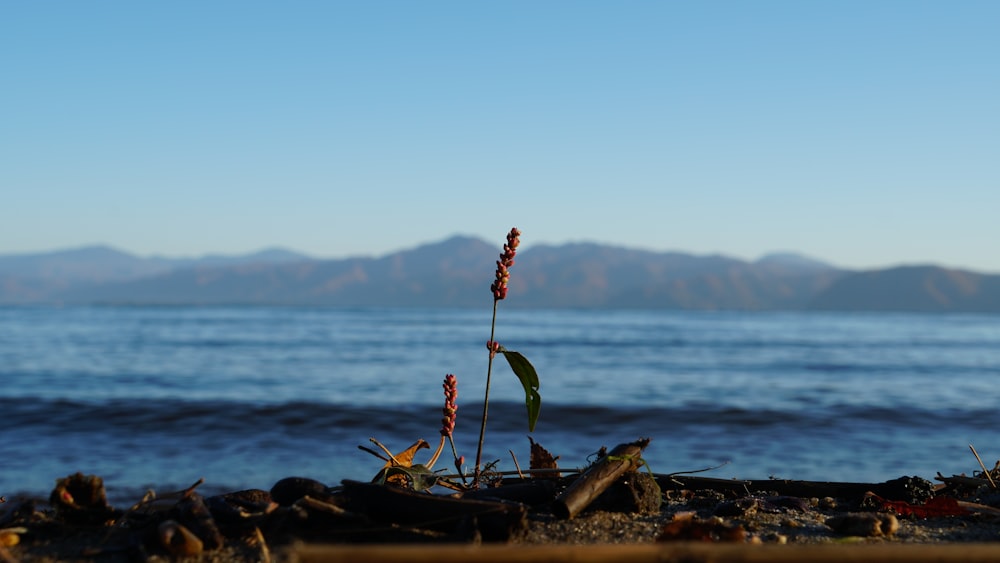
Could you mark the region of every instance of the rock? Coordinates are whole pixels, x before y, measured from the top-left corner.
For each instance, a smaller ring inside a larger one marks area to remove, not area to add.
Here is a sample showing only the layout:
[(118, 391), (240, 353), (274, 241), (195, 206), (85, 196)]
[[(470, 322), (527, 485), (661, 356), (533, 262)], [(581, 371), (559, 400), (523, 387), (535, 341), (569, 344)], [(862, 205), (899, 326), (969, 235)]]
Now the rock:
[(220, 548), (225, 543), (225, 539), (218, 527), (202, 496), (195, 493), (191, 493), (180, 500), (175, 507), (179, 522), (201, 539), (205, 549), (212, 550)]
[(271, 498), (270, 494), (266, 491), (257, 489), (246, 490), (208, 497), (205, 502), (213, 517), (220, 525), (227, 526), (247, 527), (255, 525), (279, 507)]
[(600, 496), (591, 503), (587, 510), (601, 510), (613, 512), (649, 514), (659, 512), (662, 500), (662, 493), (655, 479), (646, 473), (637, 471), (624, 474), (603, 492)]
[(198, 537), (185, 527), (174, 520), (167, 520), (158, 525), (158, 535), (161, 545), (171, 554), (178, 557), (188, 557), (200, 555), (203, 551), (203, 542)]
[(86, 475), (79, 472), (64, 478), (57, 479), (55, 488), (51, 491), (49, 502), (59, 518), (69, 523), (88, 524), (102, 524), (117, 517), (116, 511), (107, 503), (105, 488), (101, 477), (93, 475)]
[(925, 479), (914, 476), (910, 477), (904, 476), (884, 483), (882, 490), (876, 492), (881, 497), (894, 500), (907, 502), (911, 504), (924, 504), (935, 495), (933, 483)]
[(326, 485), (316, 480), (302, 477), (288, 477), (280, 480), (271, 487), (270, 494), (272, 500), (282, 506), (290, 506), (302, 498), (306, 496), (326, 502), (330, 502), (333, 496)]

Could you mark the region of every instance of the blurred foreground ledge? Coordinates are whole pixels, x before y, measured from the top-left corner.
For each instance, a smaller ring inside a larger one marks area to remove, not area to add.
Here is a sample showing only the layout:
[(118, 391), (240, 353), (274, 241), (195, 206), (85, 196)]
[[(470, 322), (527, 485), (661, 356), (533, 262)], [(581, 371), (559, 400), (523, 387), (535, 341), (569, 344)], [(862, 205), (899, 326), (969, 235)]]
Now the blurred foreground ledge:
[(465, 563), (473, 560), (479, 563), (605, 563), (619, 561), (634, 563), (657, 563), (680, 562), (686, 563), (769, 562), (899, 562), (916, 563), (945, 562), (994, 563), (1000, 560), (1000, 543), (894, 544), (837, 544), (765, 545), (689, 543), (653, 543), (639, 544), (518, 545), (388, 545), (374, 546), (302, 544), (292, 548), (289, 561), (300, 563), (366, 562), (435, 563)]

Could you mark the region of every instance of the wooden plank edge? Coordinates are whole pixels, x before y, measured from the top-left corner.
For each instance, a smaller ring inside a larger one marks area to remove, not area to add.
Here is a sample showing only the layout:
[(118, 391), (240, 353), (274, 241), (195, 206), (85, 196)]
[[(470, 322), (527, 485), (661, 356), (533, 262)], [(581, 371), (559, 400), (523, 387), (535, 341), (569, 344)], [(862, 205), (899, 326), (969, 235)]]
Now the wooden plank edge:
[(671, 543), (629, 544), (461, 545), (452, 544), (390, 545), (301, 544), (291, 547), (288, 561), (300, 563), (382, 562), (417, 563), (465, 563), (469, 561), (480, 563), (605, 563), (619, 561), (634, 563), (710, 563), (817, 562), (893, 562), (924, 563), (936, 562), (991, 563), (1000, 561), (1000, 543), (963, 543), (917, 544), (886, 543), (870, 544), (767, 544), (761, 545), (675, 542)]

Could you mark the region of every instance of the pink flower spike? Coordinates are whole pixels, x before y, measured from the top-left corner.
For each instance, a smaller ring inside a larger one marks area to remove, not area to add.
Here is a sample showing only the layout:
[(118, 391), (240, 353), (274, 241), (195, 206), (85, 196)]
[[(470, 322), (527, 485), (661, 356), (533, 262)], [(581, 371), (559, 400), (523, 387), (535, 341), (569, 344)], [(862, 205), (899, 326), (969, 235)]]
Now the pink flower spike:
[(457, 416), (457, 378), (453, 374), (449, 374), (445, 377), (443, 385), (445, 398), (446, 398), (445, 405), (442, 410), (443, 415), (442, 422), (441, 435), (447, 437), (451, 437), (454, 430)]
[(508, 269), (514, 265), (514, 259), (519, 242), (520, 231), (516, 228), (512, 228), (507, 237), (507, 242), (503, 247), (503, 251), (500, 256), (500, 260), (497, 261), (496, 279), (490, 287), (496, 301), (504, 299), (507, 293), (507, 286), (509, 279), (509, 273)]

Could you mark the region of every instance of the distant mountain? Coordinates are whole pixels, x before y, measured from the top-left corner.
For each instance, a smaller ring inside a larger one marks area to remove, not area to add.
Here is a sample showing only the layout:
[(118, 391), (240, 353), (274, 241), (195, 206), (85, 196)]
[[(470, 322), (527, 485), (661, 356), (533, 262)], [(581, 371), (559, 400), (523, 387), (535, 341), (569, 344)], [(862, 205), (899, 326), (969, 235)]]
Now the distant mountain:
[(80, 248), (35, 254), (11, 255), (0, 255), (0, 275), (69, 284), (81, 282), (107, 282), (134, 278), (140, 276), (154, 274), (169, 270), (171, 266), (164, 260), (142, 259), (106, 246), (90, 246)]
[[(196, 258), (140, 258), (106, 247), (92, 247), (41, 254), (0, 256), (0, 303), (133, 304), (233, 304), (364, 306), (479, 307), (489, 303), (489, 288), (500, 249), (477, 238), (458, 236), (379, 257), (320, 260), (286, 250), (273, 249), (240, 256), (208, 256)], [(695, 255), (677, 252), (654, 252), (583, 242), (559, 245), (537, 245), (518, 252), (506, 306), (542, 308), (628, 308), (706, 310), (963, 311), (1000, 312), (1000, 276), (926, 266), (860, 271), (842, 270), (821, 261), (792, 253), (770, 254), (752, 262), (719, 255)]]
[(942, 312), (1000, 312), (1000, 276), (982, 274), (933, 266), (908, 266), (854, 273), (838, 279), (809, 302), (808, 308), (823, 310), (858, 311), (874, 310), (885, 311)]
[(28, 302), (43, 301), (55, 293), (78, 285), (110, 283), (168, 271), (169, 267), (154, 261), (146, 261), (105, 246), (90, 246), (82, 248), (35, 254), (11, 255), (0, 255), (0, 302)]
[(274, 263), (311, 260), (308, 256), (279, 248), (267, 249), (244, 255), (211, 255), (195, 258), (173, 258), (161, 257), (141, 258), (107, 246), (95, 245), (72, 249), (32, 254), (14, 254), (0, 255), (0, 274), (36, 279), (57, 278), (70, 283), (81, 281), (94, 281), (98, 282), (123, 280), (155, 274), (193, 265), (203, 265), (212, 266), (249, 263)]
[(523, 289), (524, 295), (517, 300), (527, 306), (696, 309), (728, 309), (751, 310), (797, 308), (805, 304), (818, 288), (824, 287), (841, 272), (830, 265), (817, 270), (812, 262), (806, 267), (789, 266), (778, 271), (720, 255), (699, 256), (675, 252), (658, 253), (593, 244), (570, 244), (561, 246), (538, 246), (525, 252), (519, 263), (520, 269), (511, 282), (511, 291)]
[(482, 301), (483, 287), (488, 287), (493, 276), (494, 261), (498, 251), (481, 240), (467, 237), (454, 237), (445, 241), (395, 253), (381, 258), (353, 258), (337, 260), (285, 260), (277, 263), (247, 262), (232, 265), (200, 264), (174, 270), (164, 274), (123, 282), (71, 289), (58, 293), (59, 300), (70, 303), (241, 304), (372, 306), (469, 306)]
[(76, 293), (85, 287), (99, 287), (167, 274), (185, 268), (196, 266), (216, 266), (250, 264), (271, 264), (310, 260), (308, 256), (281, 249), (269, 249), (240, 256), (212, 255), (196, 258), (138, 257), (107, 246), (96, 245), (72, 249), (32, 254), (14, 254), (0, 255), (0, 303), (47, 301), (63, 292)]

